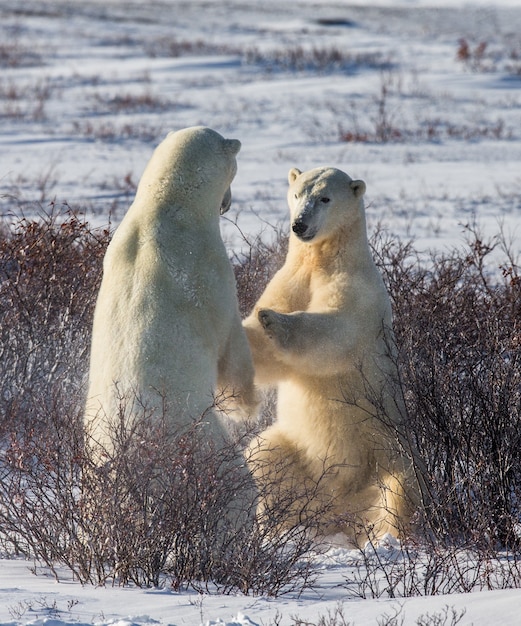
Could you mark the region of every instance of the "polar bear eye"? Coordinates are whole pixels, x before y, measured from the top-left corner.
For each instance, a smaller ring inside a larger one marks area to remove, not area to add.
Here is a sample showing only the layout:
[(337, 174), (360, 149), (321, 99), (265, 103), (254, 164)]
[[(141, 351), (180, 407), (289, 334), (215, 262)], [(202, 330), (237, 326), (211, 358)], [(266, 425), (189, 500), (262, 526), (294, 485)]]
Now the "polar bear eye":
[(326, 197), (322, 197), (320, 201), (325, 204), (329, 203), (330, 202), (330, 198)]

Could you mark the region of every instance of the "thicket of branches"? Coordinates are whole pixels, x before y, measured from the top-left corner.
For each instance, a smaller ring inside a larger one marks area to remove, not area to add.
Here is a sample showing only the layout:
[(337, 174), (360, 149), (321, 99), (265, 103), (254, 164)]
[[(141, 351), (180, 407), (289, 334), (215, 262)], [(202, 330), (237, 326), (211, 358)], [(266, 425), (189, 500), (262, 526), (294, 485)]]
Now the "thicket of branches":
[[(83, 381), (87, 364), (93, 309), (101, 277), (102, 260), (110, 237), (108, 229), (95, 229), (68, 208), (51, 205), (41, 219), (21, 217), (6, 220), (0, 226), (0, 371), (1, 428), (34, 432), (35, 428), (46, 430), (45, 412), (70, 397), (77, 401), (77, 392)], [(70, 410), (66, 404), (65, 413)]]
[(426, 258), (419, 255), (412, 244), (378, 237), (374, 248), (392, 297), (401, 381), (406, 402), (408, 426), (422, 462), (426, 489), (426, 508), (421, 511), (422, 527), (447, 546), (477, 545), (485, 549), (518, 548), (520, 539), (521, 441), (521, 279), (516, 262), (502, 235), (485, 239), (475, 225), (467, 226), (467, 240), (462, 247), (447, 253), (434, 253)]
[[(117, 448), (108, 470), (97, 468), (85, 449), (82, 414), (93, 308), (101, 276), (102, 259), (111, 234), (107, 229), (94, 229), (68, 207), (52, 207), (38, 218), (14, 218), (0, 230), (0, 544), (4, 551), (38, 558), (52, 567), (65, 564), (84, 582), (134, 582), (140, 585), (170, 584), (174, 589), (189, 586), (274, 595), (312, 583), (314, 573), (309, 551), (314, 548), (313, 531), (317, 518), (307, 514), (308, 528), (295, 527), (282, 536), (276, 532), (288, 502), (282, 501), (260, 521), (254, 519), (255, 498), (243, 473), (225, 470), (240, 453), (242, 439), (217, 452), (200, 446), (197, 424), (168, 444), (153, 436), (141, 437), (140, 448)], [(417, 450), (425, 486), (424, 503), (417, 511), (415, 531), (406, 545), (407, 564), (428, 543), (429, 563), (419, 561), (426, 594), (440, 588), (432, 572), (452, 554), (456, 566), (463, 549), (491, 558), (505, 551), (516, 564), (515, 572), (490, 582), (488, 586), (521, 585), (519, 569), (521, 454), (521, 281), (517, 266), (502, 237), (486, 241), (471, 227), (467, 244), (451, 252), (420, 256), (412, 244), (377, 233), (371, 245), (392, 297), (401, 384), (406, 404), (408, 432)], [(248, 312), (284, 255), (286, 241), (281, 234), (271, 243), (255, 239), (244, 255), (233, 258), (242, 312)], [(380, 586), (383, 575), (413, 592), (420, 592), (419, 571), (403, 567), (400, 576), (364, 551), (366, 576), (357, 588), (371, 588), (371, 571)], [(227, 502), (241, 497), (247, 515), (223, 525)], [(93, 479), (103, 498), (84, 485)]]

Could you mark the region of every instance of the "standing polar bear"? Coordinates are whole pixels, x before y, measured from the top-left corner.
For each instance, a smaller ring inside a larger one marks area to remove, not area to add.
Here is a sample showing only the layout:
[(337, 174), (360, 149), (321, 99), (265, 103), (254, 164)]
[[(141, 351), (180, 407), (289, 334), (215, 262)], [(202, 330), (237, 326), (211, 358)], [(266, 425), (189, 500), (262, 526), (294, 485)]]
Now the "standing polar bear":
[[(320, 526), (320, 532), (327, 535), (342, 532), (359, 541), (389, 532), (393, 534), (408, 521), (408, 496), (414, 492), (410, 481), (408, 459), (399, 452), (393, 427), (400, 428), (400, 396), (394, 387), (396, 371), (390, 352), (392, 337), (390, 300), (381, 276), (372, 258), (367, 239), (363, 198), (366, 187), (364, 181), (354, 180), (337, 168), (321, 167), (302, 173), (299, 169), (290, 169), (288, 198), (292, 231), (286, 261), (270, 282), (249, 316), (243, 323), (252, 349), (257, 381), (262, 384), (276, 384), (278, 389), (277, 420), (250, 445), (249, 462), (264, 494), (275, 485), (284, 498), (290, 496), (294, 518), (305, 510), (328, 511)], [(364, 531), (353, 532), (353, 519)]]
[(232, 395), (238, 409), (247, 414), (254, 412), (257, 403), (250, 349), (241, 323), (234, 276), (219, 230), (219, 215), (229, 209), (231, 201), (230, 186), (237, 170), (236, 157), (241, 145), (238, 140), (226, 139), (208, 127), (193, 127), (170, 133), (156, 149), (143, 174), (133, 203), (115, 233), (104, 258), (103, 276), (94, 315), (88, 395), (85, 422), (91, 443), (98, 451), (100, 462), (114, 452), (114, 437), (121, 419), (130, 430), (138, 416), (151, 412), (151, 423), (165, 417), (167, 434), (175, 434), (202, 416), (205, 439), (219, 445), (225, 436), (225, 427), (213, 411), (214, 395), (220, 387)]

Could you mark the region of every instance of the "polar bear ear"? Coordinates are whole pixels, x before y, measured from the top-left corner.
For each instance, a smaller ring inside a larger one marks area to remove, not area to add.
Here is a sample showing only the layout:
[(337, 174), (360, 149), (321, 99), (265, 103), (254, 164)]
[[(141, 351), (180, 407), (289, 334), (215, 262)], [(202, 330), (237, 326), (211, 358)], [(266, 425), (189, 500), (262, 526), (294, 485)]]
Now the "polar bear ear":
[(366, 185), (364, 181), (360, 180), (353, 180), (350, 184), (352, 190), (356, 198), (361, 198), (365, 193), (366, 189)]
[(288, 174), (288, 180), (289, 184), (291, 184), (296, 180), (298, 176), (300, 176), (302, 172), (299, 169), (295, 168), (291, 168)]
[(227, 153), (233, 156), (237, 155), (241, 148), (241, 143), (239, 140), (235, 139), (226, 139), (225, 142), (225, 149)]

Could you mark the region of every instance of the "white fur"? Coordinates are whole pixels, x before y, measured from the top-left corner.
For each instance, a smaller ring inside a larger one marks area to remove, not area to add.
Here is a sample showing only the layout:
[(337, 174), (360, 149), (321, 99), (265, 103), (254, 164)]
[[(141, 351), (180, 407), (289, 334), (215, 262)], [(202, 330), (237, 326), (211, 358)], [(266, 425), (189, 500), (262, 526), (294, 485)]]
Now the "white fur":
[(141, 403), (153, 412), (151, 418), (162, 417), (166, 407), (167, 429), (173, 433), (204, 414), (208, 438), (217, 442), (224, 433), (223, 426), (213, 411), (214, 395), (220, 385), (236, 395), (238, 404), (245, 413), (253, 411), (256, 405), (250, 350), (240, 320), (233, 271), (220, 235), (218, 215), (230, 205), (230, 185), (236, 172), (236, 155), (240, 148), (240, 141), (225, 139), (210, 128), (194, 127), (169, 134), (156, 149), (142, 176), (135, 199), (114, 235), (104, 258), (104, 273), (94, 317), (88, 396), (85, 421), (93, 441), (111, 453), (111, 433), (120, 416), (120, 404), (124, 405), (123, 419), (130, 427), (134, 417), (142, 412)]
[(398, 427), (400, 422), (400, 397), (393, 384), (397, 372), (389, 353), (392, 321), (390, 301), (381, 276), (372, 258), (367, 239), (363, 198), (366, 183), (353, 180), (340, 170), (322, 167), (303, 173), (296, 169), (289, 171), (288, 199), (292, 231), (285, 264), (272, 279), (244, 324), (252, 350), (258, 382), (278, 387), (277, 420), (251, 444), (252, 466), (259, 480), (273, 479), (278, 467), (290, 493), (305, 485), (316, 484), (326, 468), (331, 468), (316, 495), (317, 508), (331, 495), (334, 499), (332, 514), (322, 525), (325, 533), (349, 532), (346, 526), (334, 519), (340, 515), (354, 515), (362, 523), (375, 524), (376, 533), (396, 532), (396, 526), (407, 519), (405, 498), (407, 462), (397, 451), (393, 431), (384, 426), (367, 396), (375, 393), (382, 401), (390, 421)]

